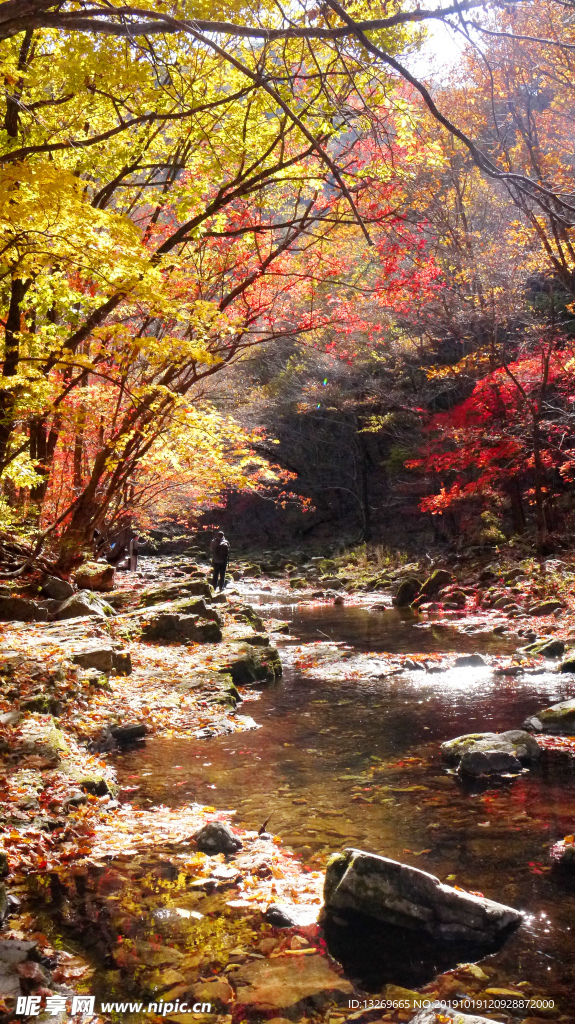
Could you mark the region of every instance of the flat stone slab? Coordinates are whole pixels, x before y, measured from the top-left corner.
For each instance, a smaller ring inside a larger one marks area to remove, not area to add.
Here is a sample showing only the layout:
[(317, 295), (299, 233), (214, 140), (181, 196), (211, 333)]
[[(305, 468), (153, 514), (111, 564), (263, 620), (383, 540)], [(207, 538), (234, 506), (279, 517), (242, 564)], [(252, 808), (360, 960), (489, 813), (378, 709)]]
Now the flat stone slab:
[(355, 912), (397, 927), (426, 934), (445, 942), (464, 941), (480, 945), (490, 945), (506, 932), (519, 925), (522, 920), (521, 912), (484, 897), (476, 896), (441, 883), (437, 877), (421, 870), (384, 857), (354, 849), (346, 849), (343, 853), (335, 855), (328, 864), (324, 887), (325, 908), (329, 912)]
[(290, 957), (250, 962), (227, 975), (236, 992), (236, 1004), (264, 1013), (273, 1010), (292, 1010), (304, 1004), (319, 1009), (331, 1000), (348, 999), (354, 992), (352, 985), (333, 970), (322, 956), (312, 954), (296, 958)]
[(533, 730), (535, 732), (540, 732), (564, 735), (575, 735), (575, 699), (571, 699), (556, 704), (544, 709), (525, 721), (524, 728)]

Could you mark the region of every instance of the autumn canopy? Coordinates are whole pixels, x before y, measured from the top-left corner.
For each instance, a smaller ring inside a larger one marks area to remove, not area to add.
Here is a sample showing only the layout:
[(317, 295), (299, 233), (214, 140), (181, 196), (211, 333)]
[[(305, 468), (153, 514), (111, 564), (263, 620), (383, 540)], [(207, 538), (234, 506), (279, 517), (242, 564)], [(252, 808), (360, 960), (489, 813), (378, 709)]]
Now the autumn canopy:
[[(571, 7), (549, 0), (493, 4), (473, 0), (427, 7), (408, 3), (320, 4), (150, 2), (141, 7), (85, 0), (7, 0), (0, 7), (0, 72), (4, 82), (0, 145), (0, 318), (3, 349), (0, 388), (0, 517), (7, 569), (21, 572), (23, 557), (46, 560), (66, 575), (82, 557), (95, 532), (129, 520), (143, 528), (170, 517), (191, 522), (232, 494), (264, 495), (320, 518), (329, 488), (332, 508), (368, 536), (401, 494), (418, 523), (477, 534), (494, 515), (496, 532), (533, 530), (544, 545), (570, 492), (575, 456), (572, 434), (575, 193), (571, 160), (575, 26)], [(331, 438), (337, 468), (324, 483), (304, 439), (329, 409)], [(445, 46), (457, 49), (457, 62), (439, 72), (434, 60)]]

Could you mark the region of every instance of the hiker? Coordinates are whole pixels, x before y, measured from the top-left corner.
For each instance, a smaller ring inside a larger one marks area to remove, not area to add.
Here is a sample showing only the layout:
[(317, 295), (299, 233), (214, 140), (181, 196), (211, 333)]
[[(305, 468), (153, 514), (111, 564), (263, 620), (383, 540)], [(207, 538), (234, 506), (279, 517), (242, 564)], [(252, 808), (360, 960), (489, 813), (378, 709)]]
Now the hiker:
[(223, 531), (219, 530), (214, 536), (210, 544), (213, 571), (212, 578), (212, 584), (213, 588), (223, 590), (225, 586), (225, 578), (227, 565), (229, 554), (229, 544), (224, 535)]
[(134, 534), (130, 541), (128, 546), (129, 564), (129, 570), (134, 573), (137, 569), (139, 548), (139, 540), (137, 534)]

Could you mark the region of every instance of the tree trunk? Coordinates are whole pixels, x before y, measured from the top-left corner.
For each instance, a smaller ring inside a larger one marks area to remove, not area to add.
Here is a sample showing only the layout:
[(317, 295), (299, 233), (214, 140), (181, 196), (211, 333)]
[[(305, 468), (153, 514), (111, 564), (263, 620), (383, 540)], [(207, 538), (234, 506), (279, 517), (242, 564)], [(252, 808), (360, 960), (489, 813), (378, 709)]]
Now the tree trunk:
[[(8, 378), (15, 376), (18, 370), (19, 356), (19, 337), (21, 326), (21, 305), (32, 281), (17, 278), (12, 280), (8, 313), (5, 326), (5, 335), (4, 358), (2, 376)], [(13, 389), (4, 388), (0, 387), (0, 472), (6, 467), (8, 447), (13, 427), (13, 413), (16, 394)]]

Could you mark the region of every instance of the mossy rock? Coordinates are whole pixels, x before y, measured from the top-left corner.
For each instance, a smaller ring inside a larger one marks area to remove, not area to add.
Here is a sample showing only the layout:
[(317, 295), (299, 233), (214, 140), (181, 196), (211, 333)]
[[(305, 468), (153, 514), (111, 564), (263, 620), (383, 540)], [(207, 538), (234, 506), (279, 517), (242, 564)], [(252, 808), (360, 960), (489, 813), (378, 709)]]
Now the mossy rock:
[(428, 577), (422, 586), (419, 597), (431, 599), (436, 597), (443, 588), (455, 582), (454, 576), (448, 570), (442, 569), (437, 569)]
[(409, 577), (402, 581), (393, 600), (394, 605), (401, 608), (409, 607), (419, 595), (421, 584), (417, 578), (413, 577)]
[(542, 710), (525, 722), (524, 727), (539, 732), (573, 736), (575, 732), (575, 698), (555, 704)]
[(245, 645), (237, 657), (231, 659), (229, 663), (223, 667), (224, 671), (229, 672), (234, 683), (239, 686), (251, 686), (274, 682), (282, 676), (282, 667), (279, 653), (275, 648), (269, 647), (260, 648), (249, 645)]
[(526, 646), (523, 650), (526, 654), (539, 655), (543, 657), (552, 658), (561, 657), (564, 653), (565, 649), (565, 645), (563, 641), (558, 639), (547, 639), (543, 640), (539, 640)]

